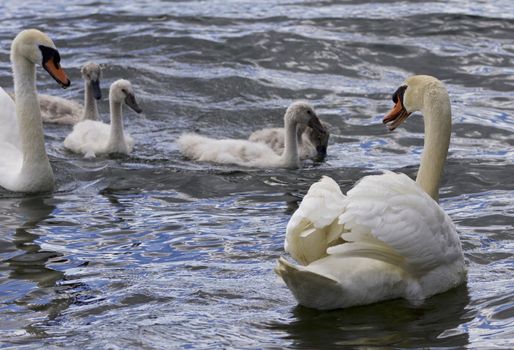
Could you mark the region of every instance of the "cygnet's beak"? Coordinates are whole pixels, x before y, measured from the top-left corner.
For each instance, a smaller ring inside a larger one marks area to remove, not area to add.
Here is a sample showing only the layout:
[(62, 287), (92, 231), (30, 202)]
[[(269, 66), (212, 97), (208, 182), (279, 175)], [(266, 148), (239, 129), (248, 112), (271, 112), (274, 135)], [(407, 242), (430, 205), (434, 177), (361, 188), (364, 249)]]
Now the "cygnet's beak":
[(326, 158), (327, 152), (327, 145), (318, 145), (316, 148), (317, 153), (316, 160), (317, 161), (322, 161)]
[(314, 116), (310, 118), (307, 125), (316, 131), (322, 134), (323, 134), (326, 132), (319, 119), (315, 114)]
[(125, 101), (126, 104), (137, 113), (141, 113), (142, 111), (142, 109), (141, 109), (136, 101), (134, 94), (130, 93), (129, 92), (126, 96)]
[(101, 92), (99, 79), (95, 79), (97, 80), (91, 80), (91, 84), (93, 95), (93, 96), (96, 100), (100, 100), (102, 98), (102, 94)]

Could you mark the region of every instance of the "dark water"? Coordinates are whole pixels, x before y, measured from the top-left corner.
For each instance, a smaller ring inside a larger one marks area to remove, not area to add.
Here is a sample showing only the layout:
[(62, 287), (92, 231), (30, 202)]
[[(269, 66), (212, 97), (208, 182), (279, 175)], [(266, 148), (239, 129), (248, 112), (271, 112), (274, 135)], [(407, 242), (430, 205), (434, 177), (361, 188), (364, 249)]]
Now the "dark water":
[[(22, 28), (37, 27), (47, 32), (55, 41), (74, 85), (63, 91), (39, 68), (39, 91), (79, 100), (83, 99), (79, 67), (90, 59), (105, 65), (103, 85), (104, 97), (111, 82), (121, 77), (132, 81), (145, 116), (126, 110), (126, 128), (137, 141), (134, 153), (124, 158), (85, 160), (66, 152), (61, 144), (70, 129), (62, 126), (46, 126), (47, 147), (59, 186), (54, 194), (23, 196), (2, 192), (0, 202), (0, 348), (130, 349), (297, 348), (437, 347), (506, 348), (514, 347), (514, 218), (514, 6), (511, 0), (487, 1), (396, 2), (330, 1), (232, 1), (178, 2), (140, 1), (138, 5), (125, 1), (7, 1), (0, 3), (0, 85), (9, 90), (12, 85), (8, 54), (11, 40)], [(361, 176), (383, 169), (393, 169), (415, 175), (422, 146), (423, 119), (416, 115), (392, 134), (381, 123), (382, 116), (391, 106), (390, 95), (408, 75), (433, 74), (446, 82), (453, 104), (454, 132), (442, 187), (441, 204), (454, 220), (460, 232), (469, 269), (468, 285), (431, 298), (418, 307), (401, 300), (330, 312), (320, 312), (296, 306), (294, 299), (271, 271), (276, 258), (282, 254), (285, 225), (311, 183), (324, 174), (334, 177), (346, 192)], [(333, 127), (328, 160), (319, 166), (308, 162), (303, 170), (259, 170), (188, 162), (179, 155), (175, 141), (180, 133), (194, 130), (214, 136), (247, 137), (254, 129), (280, 125), (285, 107), (295, 99), (307, 99)], [(99, 106), (106, 120), (108, 107), (106, 99)]]

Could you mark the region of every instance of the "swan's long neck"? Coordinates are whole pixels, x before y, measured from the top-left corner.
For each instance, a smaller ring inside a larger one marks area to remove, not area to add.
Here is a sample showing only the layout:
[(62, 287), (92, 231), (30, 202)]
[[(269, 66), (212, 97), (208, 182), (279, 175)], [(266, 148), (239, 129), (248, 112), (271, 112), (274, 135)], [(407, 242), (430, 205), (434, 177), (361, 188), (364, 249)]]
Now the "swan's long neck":
[(426, 102), (421, 112), (423, 112), (425, 132), (424, 147), (421, 159), (421, 162), (416, 181), (434, 200), (438, 201), (439, 197), (439, 186), (445, 160), (447, 156), (449, 146), (451, 131), (451, 107), (448, 94), (442, 86), (426, 93), (424, 98)]
[(84, 83), (85, 87), (84, 102), (84, 112), (81, 120), (99, 120), (99, 114), (96, 101), (93, 95), (93, 87), (91, 81), (85, 80)]
[[(18, 120), (21, 144), (23, 155), (22, 175), (34, 171), (49, 170), (53, 178), (53, 175), (45, 148), (44, 135), (40, 109), (37, 95), (35, 65), (22, 56), (14, 56), (12, 61), (13, 63), (14, 83), (16, 112)], [(33, 174), (37, 176), (45, 176), (45, 174)]]
[(126, 147), (127, 148), (124, 137), (124, 131), (122, 119), (122, 102), (116, 102), (110, 99), (110, 116), (111, 120), (110, 133), (108, 145), (112, 152), (127, 152)]
[(282, 160), (284, 167), (293, 168), (298, 168), (300, 165), (298, 152), (297, 135), (297, 124), (286, 112), (286, 116), (284, 118), (285, 135), (284, 146), (284, 151), (282, 155)]

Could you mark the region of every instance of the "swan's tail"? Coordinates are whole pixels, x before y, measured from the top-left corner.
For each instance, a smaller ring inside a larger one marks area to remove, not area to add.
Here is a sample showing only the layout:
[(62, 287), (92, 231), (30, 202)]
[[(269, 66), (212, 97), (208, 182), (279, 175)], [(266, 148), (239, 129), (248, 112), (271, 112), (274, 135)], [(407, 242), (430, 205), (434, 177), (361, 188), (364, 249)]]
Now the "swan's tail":
[(274, 271), (282, 278), (298, 302), (302, 305), (308, 307), (322, 310), (327, 309), (333, 309), (335, 306), (344, 304), (344, 300), (341, 300), (342, 293), (341, 288), (337, 281), (308, 270), (304, 267), (291, 264), (285, 259), (281, 257), (277, 261)]

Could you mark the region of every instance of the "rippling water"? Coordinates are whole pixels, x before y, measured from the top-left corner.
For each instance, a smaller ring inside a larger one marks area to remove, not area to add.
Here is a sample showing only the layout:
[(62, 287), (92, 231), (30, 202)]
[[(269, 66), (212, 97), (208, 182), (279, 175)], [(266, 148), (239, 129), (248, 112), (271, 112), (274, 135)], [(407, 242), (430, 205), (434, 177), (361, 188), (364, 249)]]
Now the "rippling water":
[[(47, 32), (55, 41), (74, 85), (63, 91), (39, 68), (39, 91), (79, 100), (83, 99), (79, 67), (89, 59), (104, 64), (104, 97), (111, 82), (121, 77), (132, 80), (145, 116), (126, 111), (126, 129), (137, 139), (134, 153), (125, 158), (84, 160), (63, 150), (62, 141), (70, 129), (62, 126), (46, 126), (47, 147), (59, 186), (54, 194), (23, 196), (2, 191), (0, 201), (0, 347), (25, 348), (207, 348), (328, 348), (360, 346), (510, 348), (514, 347), (514, 261), (513, 257), (514, 193), (514, 6), (510, 0), (488, 1), (395, 2), (333, 1), (141, 1), (136, 4), (124, 1), (6, 1), (0, 4), (0, 85), (9, 90), (12, 84), (8, 53), (11, 40), (22, 28), (37, 27)], [(310, 185), (324, 174), (334, 177), (346, 192), (358, 178), (381, 169), (393, 169), (415, 175), (422, 146), (423, 119), (415, 116), (393, 134), (380, 124), (382, 116), (391, 106), (390, 95), (406, 76), (419, 73), (435, 75), (444, 81), (450, 91), (454, 117), (453, 137), (442, 186), (442, 205), (456, 223), (462, 239), (469, 270), (468, 284), (415, 305), (399, 300), (331, 312), (321, 312), (300, 307), (271, 271), (275, 261), (283, 252), (285, 225)], [(307, 99), (332, 126), (328, 160), (320, 165), (309, 163), (301, 170), (260, 170), (186, 162), (178, 153), (175, 141), (180, 133), (195, 130), (212, 136), (246, 137), (255, 129), (280, 124), (285, 107), (295, 99)], [(107, 100), (99, 105), (107, 120)]]

